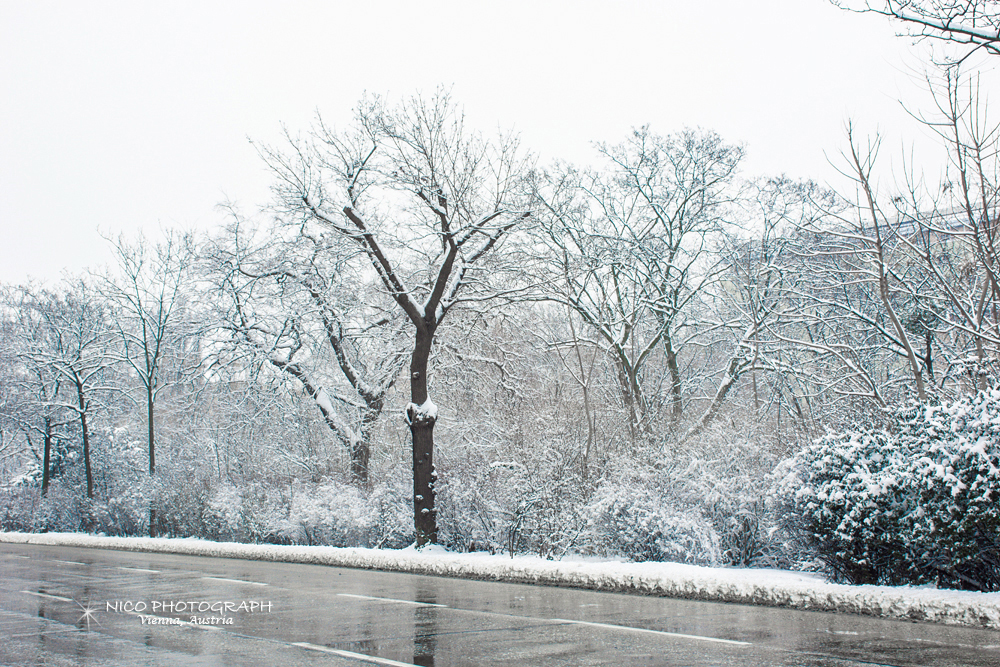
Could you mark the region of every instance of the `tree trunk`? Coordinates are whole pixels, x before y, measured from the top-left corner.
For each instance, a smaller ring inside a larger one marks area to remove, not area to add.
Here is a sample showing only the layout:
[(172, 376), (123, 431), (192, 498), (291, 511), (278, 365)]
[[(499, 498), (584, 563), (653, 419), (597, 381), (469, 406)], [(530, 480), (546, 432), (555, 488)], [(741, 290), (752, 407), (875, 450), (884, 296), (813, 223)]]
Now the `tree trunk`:
[[(153, 478), (155, 471), (154, 409), (154, 403), (151, 382), (146, 386), (147, 392), (147, 422), (148, 444), (149, 472), (150, 477)], [(156, 522), (156, 510), (152, 496), (149, 500), (149, 537), (157, 537)]]
[(154, 402), (151, 386), (147, 386), (147, 423), (148, 445), (149, 475), (155, 474), (155, 452), (154, 429)]
[(924, 361), (930, 381), (934, 382), (933, 364), (932, 345), (932, 335), (929, 329), (925, 333), (925, 356)]
[(362, 487), (369, 488), (371, 483), (369, 467), (370, 463), (370, 437), (372, 429), (377, 422), (384, 404), (380, 401), (376, 403), (369, 402), (362, 415), (362, 421), (357, 442), (353, 443), (350, 454), (351, 458), (351, 477), (353, 482)]
[(89, 432), (85, 410), (86, 404), (84, 399), (82, 386), (78, 382), (77, 387), (78, 404), (83, 444), (86, 480), (87, 484), (87, 497), (92, 500), (94, 496), (93, 489), (93, 479), (91, 463)]
[(596, 355), (592, 355), (592, 362), (589, 376), (582, 357), (580, 341), (576, 333), (573, 318), (573, 311), (571, 307), (567, 306), (568, 323), (572, 336), (574, 351), (579, 367), (579, 383), (582, 390), (585, 415), (588, 431), (587, 439), (581, 461), (581, 477), (585, 482), (588, 478), (588, 469), (591, 452), (596, 436), (596, 426), (590, 403), (589, 392), (589, 385), (593, 369), (593, 365)]
[(683, 444), (702, 432), (717, 416), (730, 390), (738, 380), (744, 369), (749, 365), (750, 361), (741, 356), (738, 350), (731, 360), (726, 373), (709, 407), (695, 425), (691, 427), (678, 443)]
[(630, 436), (633, 443), (642, 435), (648, 435), (652, 433), (652, 428), (649, 422), (648, 407), (642, 389), (638, 375), (639, 370), (637, 366), (632, 364), (624, 350), (618, 348), (616, 353), (619, 383), (621, 387), (624, 406), (628, 412)]
[(42, 497), (46, 496), (49, 484), (50, 468), (50, 458), (52, 434), (51, 418), (47, 416), (44, 420), (44, 443), (43, 466), (43, 471), (41, 493)]
[(426, 324), (416, 330), (416, 340), (410, 366), (411, 402), (407, 409), (407, 420), (410, 427), (412, 439), (414, 510), (414, 523), (417, 546), (438, 542), (434, 488), (436, 476), (433, 464), (433, 430), (436, 419), (436, 410), (428, 399), (427, 378), (427, 369), (434, 329)]
[(639, 422), (635, 399), (624, 360), (620, 354), (617, 358), (617, 372), (619, 385), (622, 397), (623, 405), (627, 413), (629, 432), (629, 437), (633, 444), (637, 438), (637, 429)]
[(678, 363), (676, 354), (672, 347), (672, 342), (669, 335), (665, 335), (664, 342), (664, 347), (666, 360), (671, 378), (671, 386), (672, 420), (675, 425), (679, 423), (683, 413), (683, 409), (681, 397), (682, 386)]

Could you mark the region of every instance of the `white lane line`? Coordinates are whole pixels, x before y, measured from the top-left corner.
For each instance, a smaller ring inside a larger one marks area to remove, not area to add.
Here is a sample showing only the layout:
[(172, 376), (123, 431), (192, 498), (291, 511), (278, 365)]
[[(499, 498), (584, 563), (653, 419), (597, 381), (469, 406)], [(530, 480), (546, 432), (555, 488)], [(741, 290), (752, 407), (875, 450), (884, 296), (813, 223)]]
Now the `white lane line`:
[(562, 619), (550, 619), (555, 622), (575, 624), (614, 630), (621, 630), (679, 638), (743, 646), (751, 646), (749, 642), (730, 640), (705, 636), (692, 635), (625, 626), (609, 624)]
[(977, 645), (964, 644), (960, 643), (946, 642), (921, 638), (908, 638), (909, 641), (928, 643), (943, 646), (982, 649), (1000, 649), (1000, 645), (977, 644)]
[(54, 595), (22, 590), (21, 592), (34, 596), (43, 598), (52, 599), (68, 602), (73, 602), (73, 599)]
[(72, 561), (53, 559), (49, 559), (49, 562), (53, 562), (58, 563), (76, 565), (82, 565), (80, 566), (89, 565), (87, 563)]
[(332, 649), (327, 647), (304, 642), (292, 642), (291, 645), (311, 650), (323, 652), (370, 663), (392, 667), (419, 667), (411, 663), (406, 663), (384, 658), (375, 657), (347, 651)]
[(338, 596), (359, 599), (382, 602), (386, 602), (404, 604), (419, 606), (447, 608), (447, 605), (441, 604), (420, 602), (408, 600), (377, 597), (352, 594), (337, 594)]
[(220, 581), (224, 582), (244, 584), (260, 586), (268, 586), (268, 583), (257, 582), (245, 580), (241, 580), (226, 578), (208, 576), (204, 576), (200, 579), (207, 580)]
[(160, 571), (156, 570), (141, 568), (123, 566), (119, 566), (117, 569), (129, 571), (141, 572), (148, 573), (160, 573)]

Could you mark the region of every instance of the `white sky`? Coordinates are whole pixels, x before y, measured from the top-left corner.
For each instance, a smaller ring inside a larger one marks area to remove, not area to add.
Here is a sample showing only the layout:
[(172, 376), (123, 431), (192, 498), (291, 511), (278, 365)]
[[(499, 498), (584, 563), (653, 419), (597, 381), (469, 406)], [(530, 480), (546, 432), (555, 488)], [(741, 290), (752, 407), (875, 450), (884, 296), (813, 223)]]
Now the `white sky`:
[(511, 0), (489, 3), (458, 1), (295, 1), (101, 2), (0, 0), (0, 282), (23, 282), (30, 276), (49, 281), (108, 261), (107, 244), (97, 232), (156, 235), (162, 227), (209, 229), (224, 219), (216, 205), (229, 198), (248, 211), (268, 200), (269, 177), (247, 138), (277, 144), (282, 122), (293, 131), (308, 127), (317, 109), (333, 124), (344, 122), (364, 90), (398, 97), (447, 85), (466, 109), (468, 125), (487, 131), (499, 125), (519, 129), (524, 145), (547, 161), (557, 157), (580, 163), (592, 159), (592, 140), (619, 141), (632, 126), (648, 123), (661, 134), (695, 125), (715, 130), (728, 140), (748, 145), (746, 172), (830, 180), (836, 176), (826, 159), (843, 149), (845, 120), (853, 117), (864, 131), (883, 130), (887, 135), (885, 151), (895, 152), (922, 133), (900, 108), (900, 98), (915, 107), (921, 100), (921, 52), (882, 18), (842, 13), (824, 0)]

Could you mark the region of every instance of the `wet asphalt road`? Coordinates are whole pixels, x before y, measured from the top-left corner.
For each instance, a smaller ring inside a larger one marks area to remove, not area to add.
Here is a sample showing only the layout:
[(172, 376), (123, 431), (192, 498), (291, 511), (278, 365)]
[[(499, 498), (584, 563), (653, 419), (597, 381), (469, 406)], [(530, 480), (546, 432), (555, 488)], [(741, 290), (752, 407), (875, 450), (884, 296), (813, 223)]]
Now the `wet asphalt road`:
[(0, 663), (7, 665), (355, 665), (420, 665), (441, 667), (463, 665), (745, 665), (749, 666), (1000, 665), (1000, 632), (881, 620), (862, 617), (511, 584), (492, 583), (304, 565), (0, 543)]

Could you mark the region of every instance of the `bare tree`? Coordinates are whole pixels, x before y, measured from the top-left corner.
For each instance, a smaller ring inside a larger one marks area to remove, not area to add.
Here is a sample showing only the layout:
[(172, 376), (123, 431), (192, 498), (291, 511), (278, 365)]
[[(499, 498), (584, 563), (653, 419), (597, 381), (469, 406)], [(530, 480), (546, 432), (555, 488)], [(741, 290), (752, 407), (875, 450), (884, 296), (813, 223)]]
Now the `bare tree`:
[(841, 0), (832, 0), (836, 5), (856, 11), (876, 13), (890, 18), (906, 27), (909, 35), (920, 38), (929, 38), (972, 47), (960, 60), (964, 60), (972, 53), (981, 49), (993, 55), (1000, 54), (1000, 7), (995, 0), (883, 0), (874, 2), (867, 0), (863, 3), (854, 3)]
[(489, 280), (489, 262), (504, 237), (528, 214), (516, 198), (528, 163), (515, 138), (507, 134), (494, 143), (465, 129), (463, 116), (443, 91), (428, 99), (416, 97), (389, 109), (378, 99), (364, 101), (357, 110), (352, 130), (335, 132), (320, 122), (306, 141), (293, 141), (290, 156), (269, 149), (263, 154), (278, 177), (278, 194), (286, 212), (317, 222), (354, 243), (364, 253), (377, 281), (411, 323), (414, 336), (409, 368), (410, 400), (405, 416), (412, 436), (414, 487), (414, 522), (419, 546), (438, 540), (434, 498), (433, 429), (439, 413), (429, 394), (428, 369), (437, 330), (450, 310), (464, 300), (488, 298), (496, 293)]
[[(100, 296), (90, 285), (81, 281), (68, 286), (64, 292), (23, 290), (18, 305), (24, 316), (32, 321), (32, 334), (25, 338), (20, 354), (36, 371), (43, 386), (39, 398), (46, 407), (67, 410), (74, 414), (79, 424), (85, 470), (87, 498), (94, 498), (94, 477), (92, 468), (91, 419), (98, 394), (108, 389), (103, 383), (103, 377), (113, 363), (109, 350), (109, 326), (107, 309)], [(51, 445), (53, 418), (50, 414), (44, 432), (47, 442)]]
[[(190, 347), (195, 338), (197, 326), (191, 318), (192, 312), (188, 299), (191, 293), (194, 252), (193, 241), (190, 235), (168, 230), (164, 242), (154, 245), (141, 236), (133, 243), (120, 236), (113, 244), (118, 273), (104, 277), (102, 288), (116, 310), (114, 321), (121, 349), (121, 359), (134, 372), (140, 383), (146, 415), (148, 459), (148, 471), (152, 478), (156, 472), (156, 428), (155, 414), (158, 397), (165, 389), (187, 379), (201, 362), (199, 349)], [(149, 515), (149, 529), (151, 537), (156, 535), (156, 509), (151, 500)]]
[[(70, 438), (67, 428), (71, 420), (67, 412), (59, 403), (63, 390), (63, 377), (47, 364), (37, 364), (23, 359), (13, 362), (17, 367), (12, 377), (0, 382), (3, 398), (0, 439), (5, 446), (3, 454), (13, 455), (12, 445), (17, 435), (22, 436), (41, 471), (41, 495), (47, 495), (51, 479), (61, 473), (68, 461), (67, 448)], [(33, 338), (39, 334), (37, 322), (32, 322), (30, 326), (18, 330), (15, 335)], [(22, 321), (30, 318), (30, 313), (21, 311)], [(14, 355), (23, 355), (26, 348), (15, 350)]]
[(65, 448), (70, 439), (66, 429), (70, 422), (69, 413), (58, 403), (62, 395), (63, 376), (47, 363), (35, 363), (28, 355), (44, 341), (47, 335), (46, 321), (34, 306), (37, 295), (32, 288), (11, 288), (2, 290), (2, 310), (4, 315), (0, 320), (0, 373), (0, 445), (0, 462), (18, 458), (25, 450), (14, 446), (19, 439), (25, 444), (33, 464), (39, 465), (41, 470), (41, 494), (46, 496), (52, 475), (59, 473), (67, 461)]
[(797, 182), (784, 178), (762, 180), (748, 188), (744, 200), (744, 224), (724, 236), (718, 248), (721, 264), (719, 277), (703, 297), (703, 314), (697, 321), (698, 337), (690, 343), (703, 349), (710, 348), (716, 357), (720, 351), (725, 355), (721, 368), (712, 372), (712, 393), (704, 398), (707, 406), (679, 440), (681, 445), (700, 434), (720, 413), (731, 391), (745, 373), (753, 373), (754, 417), (758, 416), (760, 404), (756, 373), (761, 370), (780, 375), (786, 372), (779, 360), (781, 347), (770, 332), (781, 325), (786, 304), (783, 297), (786, 284), (788, 233), (795, 227), (815, 218), (817, 213), (809, 201), (819, 190), (813, 182)]
[(884, 394), (893, 383), (914, 389), (921, 401), (927, 397), (923, 372), (900, 314), (908, 288), (898, 269), (906, 260), (898, 252), (899, 245), (894, 220), (887, 216), (873, 181), (873, 171), (878, 152), (878, 141), (860, 147), (849, 129), (849, 150), (844, 171), (857, 185), (856, 198), (834, 198), (820, 204), (827, 215), (803, 223), (791, 243), (797, 279), (787, 288), (785, 296), (790, 306), (786, 325), (778, 335), (799, 349), (811, 351), (802, 367), (811, 367), (814, 378), (823, 377), (826, 389), (843, 396), (863, 396), (883, 407), (896, 398)]
[[(943, 209), (942, 199), (970, 201), (968, 185), (975, 164), (975, 150), (963, 145), (955, 151), (965, 187), (947, 181), (927, 195), (921, 182), (910, 173), (904, 186), (879, 184), (877, 166), (880, 144), (878, 136), (862, 145), (849, 125), (845, 173), (855, 184), (855, 193), (824, 204), (826, 216), (801, 225), (794, 244), (799, 281), (785, 293), (790, 303), (796, 303), (795, 326), (785, 328), (781, 336), (833, 364), (826, 372), (832, 391), (853, 396), (863, 396), (883, 407), (901, 399), (899, 395), (886, 394), (895, 387), (923, 401), (946, 389), (946, 382), (968, 351), (965, 345), (974, 340), (978, 365), (984, 362), (984, 342), (994, 342), (993, 323), (987, 316), (995, 289), (990, 283), (992, 230), (989, 206), (981, 210), (978, 204)], [(939, 371), (935, 388), (935, 358), (943, 354), (946, 368)], [(949, 353), (935, 338), (951, 338)], [(955, 119), (944, 121), (940, 128), (947, 135)]]
[(890, 205), (901, 229), (898, 239), (911, 265), (911, 308), (906, 322), (924, 341), (923, 361), (930, 379), (934, 380), (932, 361), (937, 354), (945, 364), (937, 380), (942, 389), (949, 379), (949, 371), (968, 365), (962, 361), (973, 355), (979, 388), (986, 388), (989, 360), (1000, 352), (1000, 226), (1000, 126), (989, 120), (987, 104), (980, 94), (978, 76), (965, 77), (956, 65), (941, 70), (940, 77), (927, 79), (935, 106), (930, 114), (917, 114), (923, 124), (937, 134), (950, 162), (940, 180), (931, 185), (907, 170), (905, 183), (901, 183)]
[(858, 275), (874, 276), (877, 281), (877, 294), (883, 310), (892, 328), (896, 343), (906, 358), (912, 374), (918, 397), (922, 401), (926, 401), (927, 397), (923, 374), (907, 332), (901, 322), (890, 294), (890, 269), (886, 236), (891, 233), (888, 221), (877, 203), (871, 176), (878, 150), (878, 143), (871, 144), (863, 154), (854, 140), (850, 126), (848, 126), (848, 138), (850, 146), (850, 162), (856, 182), (863, 196), (860, 206), (861, 218), (856, 235), (852, 235), (852, 240), (860, 243), (855, 252), (865, 259), (869, 268), (860, 270)]
[(878, 168), (879, 138), (862, 145), (850, 129), (845, 174), (853, 180), (856, 192), (840, 199), (849, 205), (827, 205), (828, 216), (801, 227), (795, 242), (799, 280), (785, 297), (798, 305), (794, 326), (785, 327), (778, 335), (813, 354), (800, 368), (830, 364), (813, 377), (826, 376), (826, 386), (835, 392), (864, 397), (882, 407), (891, 404), (910, 392), (920, 400), (985, 388), (996, 382), (1000, 349), (1000, 241), (998, 188), (1000, 133), (996, 124), (989, 121), (985, 101), (980, 98), (977, 77), (964, 78), (955, 64), (928, 79), (934, 105), (930, 112), (913, 115), (937, 135), (949, 161), (940, 179), (926, 179), (907, 164), (903, 179), (886, 179)]
[[(255, 359), (263, 357), (268, 365), (298, 382), (320, 411), (328, 427), (345, 443), (350, 455), (352, 481), (362, 486), (370, 485), (370, 434), (382, 413), (388, 392), (394, 385), (406, 358), (401, 320), (372, 288), (357, 281), (352, 261), (357, 259), (358, 251), (349, 240), (333, 235), (309, 221), (293, 223), (277, 221), (259, 233), (235, 211), (225, 234), (215, 238), (209, 256), (209, 276), (220, 296), (220, 325), (226, 336), (215, 356), (236, 360), (248, 352), (251, 369)], [(339, 369), (340, 381), (326, 370), (332, 365)]]
[(543, 241), (548, 247), (549, 298), (571, 307), (605, 344), (618, 370), (624, 406), (629, 414), (634, 433), (649, 431), (650, 401), (642, 381), (645, 364), (661, 351), (667, 368), (672, 421), (677, 424), (683, 415), (683, 380), (679, 357), (687, 313), (701, 291), (718, 277), (720, 263), (710, 250), (727, 223), (727, 208), (739, 194), (734, 175), (744, 152), (740, 147), (727, 144), (715, 133), (688, 130), (675, 135), (659, 136), (643, 126), (621, 144), (597, 146), (608, 168), (591, 174), (560, 165), (545, 176), (535, 189), (543, 215)]

